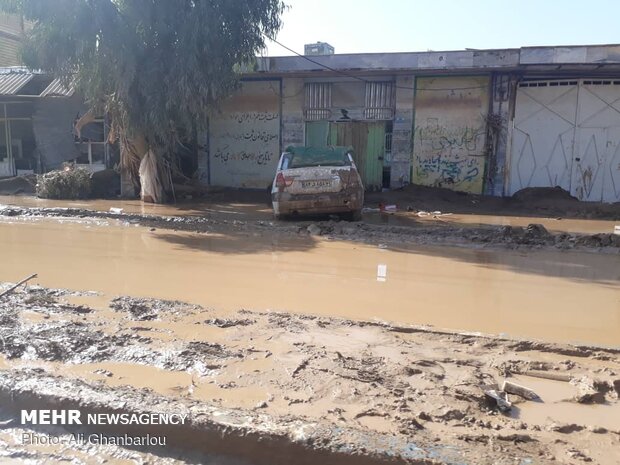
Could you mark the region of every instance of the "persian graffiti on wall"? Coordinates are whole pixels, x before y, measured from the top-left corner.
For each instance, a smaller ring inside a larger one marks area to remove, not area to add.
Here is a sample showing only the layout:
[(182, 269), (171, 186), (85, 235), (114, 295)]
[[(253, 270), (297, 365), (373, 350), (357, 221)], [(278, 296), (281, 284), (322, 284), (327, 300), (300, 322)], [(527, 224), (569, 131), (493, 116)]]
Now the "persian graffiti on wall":
[(413, 182), (417, 184), (439, 187), (474, 193), (482, 193), (486, 154), (486, 116), (488, 109), (488, 79), (484, 77), (447, 77), (445, 78), (426, 78), (418, 79), (416, 85), (413, 172)]
[(244, 81), (241, 90), (224, 104), (219, 114), (210, 120), (209, 133), (210, 178), (211, 184), (233, 187), (256, 188), (263, 188), (271, 182), (280, 153), (280, 104), (279, 81)]

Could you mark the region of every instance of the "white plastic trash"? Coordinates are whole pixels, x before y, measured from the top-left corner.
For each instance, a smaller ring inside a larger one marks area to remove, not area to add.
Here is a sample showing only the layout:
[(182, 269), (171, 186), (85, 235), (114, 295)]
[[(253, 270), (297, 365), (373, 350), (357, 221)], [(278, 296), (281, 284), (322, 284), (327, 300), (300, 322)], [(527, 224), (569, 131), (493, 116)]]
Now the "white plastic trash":
[(112, 207), (109, 209), (110, 213), (119, 214), (121, 214), (123, 212), (123, 208)]
[(387, 265), (385, 264), (379, 264), (377, 267), (377, 281), (386, 281), (387, 277)]

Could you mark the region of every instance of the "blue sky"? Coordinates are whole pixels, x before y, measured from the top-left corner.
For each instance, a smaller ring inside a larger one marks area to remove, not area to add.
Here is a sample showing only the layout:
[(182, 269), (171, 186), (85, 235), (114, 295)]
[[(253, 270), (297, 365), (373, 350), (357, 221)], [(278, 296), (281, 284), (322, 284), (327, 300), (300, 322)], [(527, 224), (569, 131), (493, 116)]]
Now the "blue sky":
[[(329, 42), (340, 53), (387, 52), (441, 50), (462, 50), (466, 48), (507, 48), (540, 45), (568, 45), (620, 43), (620, 1), (532, 0), (509, 1), (475, 0), (283, 0), (291, 7), (283, 15), (283, 27), (277, 37), (278, 41), (303, 54), (303, 44), (319, 41)], [(271, 42), (267, 51), (271, 56), (290, 55), (292, 53)]]

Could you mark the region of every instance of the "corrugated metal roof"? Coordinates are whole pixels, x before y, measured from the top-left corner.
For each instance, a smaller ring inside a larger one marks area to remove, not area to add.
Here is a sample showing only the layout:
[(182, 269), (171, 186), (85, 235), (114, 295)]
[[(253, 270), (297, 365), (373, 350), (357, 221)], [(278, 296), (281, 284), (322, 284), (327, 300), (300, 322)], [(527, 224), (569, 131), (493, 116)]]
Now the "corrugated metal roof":
[(0, 74), (0, 95), (13, 95), (17, 94), (19, 90), (33, 78), (34, 74), (30, 73), (8, 73), (6, 74)]
[(60, 79), (56, 78), (46, 87), (40, 95), (41, 97), (54, 96), (59, 96), (68, 97), (74, 94), (74, 90), (72, 86), (68, 88), (63, 85)]

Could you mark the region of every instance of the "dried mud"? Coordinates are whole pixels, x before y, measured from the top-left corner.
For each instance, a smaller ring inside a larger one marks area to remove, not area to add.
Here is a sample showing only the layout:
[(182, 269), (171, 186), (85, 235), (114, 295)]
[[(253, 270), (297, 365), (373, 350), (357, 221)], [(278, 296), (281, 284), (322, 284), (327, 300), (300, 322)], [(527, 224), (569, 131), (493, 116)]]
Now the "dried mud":
[[(284, 313), (240, 310), (233, 314), (179, 302), (121, 296), (108, 301), (100, 296), (30, 286), (0, 300), (0, 393), (7, 420), (13, 418), (11, 410), (27, 404), (77, 406), (82, 409), (137, 411), (189, 411), (191, 420), (187, 430), (169, 431), (174, 448), (163, 451), (94, 450), (113, 461), (133, 454), (135, 460), (160, 464), (204, 461), (207, 453), (224, 463), (463, 463), (474, 464), (553, 463), (576, 464), (588, 462), (612, 465), (620, 461), (620, 361), (617, 350), (433, 331), (426, 328)], [(0, 427), (0, 440), (5, 456), (21, 462), (50, 460), (54, 453), (76, 458), (86, 450), (27, 450), (15, 439), (23, 428), (12, 421)], [(484, 395), (484, 389), (501, 386), (505, 378), (534, 389), (541, 398), (534, 402), (510, 394), (513, 410), (505, 415)]]

